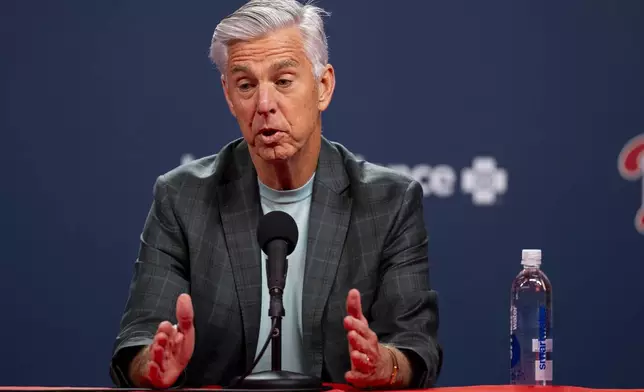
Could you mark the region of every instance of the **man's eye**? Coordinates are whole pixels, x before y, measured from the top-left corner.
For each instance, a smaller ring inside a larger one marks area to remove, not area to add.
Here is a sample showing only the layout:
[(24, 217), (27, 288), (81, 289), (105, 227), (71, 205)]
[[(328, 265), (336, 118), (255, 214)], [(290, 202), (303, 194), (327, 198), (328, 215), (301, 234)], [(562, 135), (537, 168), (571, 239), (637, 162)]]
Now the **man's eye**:
[(242, 91), (247, 91), (251, 89), (252, 88), (252, 84), (248, 82), (244, 82), (239, 84), (238, 85), (238, 89)]
[(281, 87), (284, 87), (289, 86), (292, 82), (291, 80), (285, 79), (279, 79), (276, 84)]

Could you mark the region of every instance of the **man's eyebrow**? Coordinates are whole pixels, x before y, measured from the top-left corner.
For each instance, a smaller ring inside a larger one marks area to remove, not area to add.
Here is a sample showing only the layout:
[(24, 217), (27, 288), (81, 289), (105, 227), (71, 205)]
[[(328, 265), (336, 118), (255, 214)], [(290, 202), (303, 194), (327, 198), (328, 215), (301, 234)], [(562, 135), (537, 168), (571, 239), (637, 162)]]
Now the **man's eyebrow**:
[(250, 71), (249, 67), (248, 67), (244, 65), (234, 65), (231, 69), (231, 73), (233, 74), (237, 73), (248, 72)]
[[(287, 59), (274, 63), (271, 67), (271, 71), (278, 71), (285, 68), (298, 67), (300, 63), (295, 60), (291, 59)], [(233, 74), (237, 73), (250, 72), (250, 68), (248, 66), (241, 64), (237, 64), (239, 65), (234, 65), (231, 69), (231, 73)]]
[(274, 71), (278, 71), (281, 70), (285, 68), (291, 68), (298, 67), (299, 63), (295, 60), (291, 59), (286, 59), (288, 60), (283, 60), (273, 64), (270, 68)]

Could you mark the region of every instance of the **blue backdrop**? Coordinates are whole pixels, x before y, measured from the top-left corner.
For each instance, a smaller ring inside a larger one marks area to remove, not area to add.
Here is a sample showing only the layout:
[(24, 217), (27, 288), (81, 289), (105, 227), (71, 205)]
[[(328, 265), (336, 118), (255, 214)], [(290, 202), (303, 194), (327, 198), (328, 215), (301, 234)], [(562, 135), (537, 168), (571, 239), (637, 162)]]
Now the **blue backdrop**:
[[(598, 387), (644, 387), (644, 298), (640, 281), (644, 275), (644, 238), (635, 225), (636, 213), (643, 206), (642, 139), (636, 139), (618, 158), (630, 140), (644, 133), (644, 3), (640, 1), (429, 1), (319, 0), (333, 14), (327, 21), (331, 61), (337, 69), (337, 92), (323, 120), (324, 134), (372, 161), (410, 172), (425, 186), (426, 222), (430, 233), (431, 281), (440, 294), (440, 336), (446, 355), (440, 386), (508, 383), (510, 283), (519, 270), (521, 248), (543, 248), (545, 270), (553, 282), (556, 336), (554, 345), (555, 383)], [(2, 158), (0, 302), (0, 385), (109, 385), (108, 360), (126, 297), (141, 229), (150, 204), (155, 177), (188, 159), (214, 153), (240, 133), (224, 102), (218, 74), (206, 56), (215, 24), (244, 1), (4, 0), (0, 2), (0, 153)]]

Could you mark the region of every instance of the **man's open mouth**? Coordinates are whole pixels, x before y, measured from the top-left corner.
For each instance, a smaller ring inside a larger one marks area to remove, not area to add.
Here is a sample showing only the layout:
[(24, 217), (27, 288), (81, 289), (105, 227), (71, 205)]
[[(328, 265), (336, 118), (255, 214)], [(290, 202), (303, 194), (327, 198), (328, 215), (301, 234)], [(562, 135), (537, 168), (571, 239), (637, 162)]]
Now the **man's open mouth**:
[(264, 129), (266, 130), (262, 130), (261, 133), (264, 136), (271, 136), (278, 132), (278, 130), (272, 129)]
[(265, 144), (272, 144), (279, 143), (280, 139), (281, 141), (285, 135), (283, 131), (276, 129), (267, 128), (260, 131), (258, 136), (261, 141)]

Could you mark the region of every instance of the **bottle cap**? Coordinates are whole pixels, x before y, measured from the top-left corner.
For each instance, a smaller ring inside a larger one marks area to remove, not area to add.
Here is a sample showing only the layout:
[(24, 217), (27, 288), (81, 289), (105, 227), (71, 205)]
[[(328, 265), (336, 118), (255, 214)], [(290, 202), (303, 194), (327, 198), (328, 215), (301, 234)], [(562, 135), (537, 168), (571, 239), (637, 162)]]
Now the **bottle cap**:
[(522, 259), (521, 264), (525, 266), (540, 266), (541, 264), (542, 253), (540, 249), (522, 249)]

